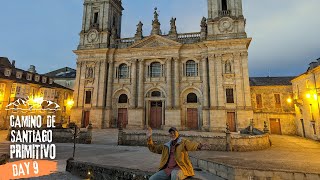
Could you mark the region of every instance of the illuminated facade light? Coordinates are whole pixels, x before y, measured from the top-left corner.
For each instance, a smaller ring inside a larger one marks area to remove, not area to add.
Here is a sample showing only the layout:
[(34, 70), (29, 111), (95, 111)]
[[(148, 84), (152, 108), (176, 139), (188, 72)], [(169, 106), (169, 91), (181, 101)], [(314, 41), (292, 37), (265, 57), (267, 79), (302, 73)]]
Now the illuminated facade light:
[(288, 103), (292, 103), (292, 99), (290, 98), (288, 98), (287, 101)]
[(306, 94), (306, 98), (309, 98), (307, 99), (311, 98), (311, 96), (308, 92), (308, 94)]

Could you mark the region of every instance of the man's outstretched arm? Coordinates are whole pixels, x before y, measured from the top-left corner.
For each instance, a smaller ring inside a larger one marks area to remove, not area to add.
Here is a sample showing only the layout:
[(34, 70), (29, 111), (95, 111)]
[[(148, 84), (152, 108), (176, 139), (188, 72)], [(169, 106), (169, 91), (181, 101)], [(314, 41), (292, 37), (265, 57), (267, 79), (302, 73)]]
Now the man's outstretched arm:
[(164, 147), (164, 145), (163, 144), (157, 145), (154, 144), (152, 138), (152, 129), (149, 127), (146, 133), (147, 139), (147, 145), (149, 150), (154, 153), (161, 154)]

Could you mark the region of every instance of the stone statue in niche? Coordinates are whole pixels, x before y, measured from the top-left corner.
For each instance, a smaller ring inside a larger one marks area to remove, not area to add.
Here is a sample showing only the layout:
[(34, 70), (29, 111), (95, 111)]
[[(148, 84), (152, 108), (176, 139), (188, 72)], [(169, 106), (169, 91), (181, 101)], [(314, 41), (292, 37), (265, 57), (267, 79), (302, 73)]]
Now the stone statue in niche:
[(94, 76), (94, 71), (93, 67), (87, 67), (86, 70), (86, 79), (92, 79)]
[(225, 73), (231, 73), (231, 64), (228, 60), (225, 64)]

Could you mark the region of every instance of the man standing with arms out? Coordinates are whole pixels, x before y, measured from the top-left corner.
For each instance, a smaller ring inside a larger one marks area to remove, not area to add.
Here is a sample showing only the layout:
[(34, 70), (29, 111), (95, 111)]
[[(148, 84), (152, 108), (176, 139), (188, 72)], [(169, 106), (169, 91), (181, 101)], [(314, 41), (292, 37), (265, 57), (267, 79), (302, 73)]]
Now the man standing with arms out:
[(152, 130), (149, 126), (147, 133), (147, 144), (150, 151), (158, 154), (162, 154), (159, 171), (152, 176), (151, 176), (149, 180), (181, 180), (185, 179), (190, 176), (194, 176), (194, 171), (188, 155), (188, 151), (192, 151), (201, 150), (204, 146), (201, 144), (196, 142), (192, 142), (186, 139), (180, 137), (178, 130), (174, 127), (169, 128), (169, 135), (171, 139), (170, 141), (164, 144), (156, 145), (153, 143), (152, 136)]

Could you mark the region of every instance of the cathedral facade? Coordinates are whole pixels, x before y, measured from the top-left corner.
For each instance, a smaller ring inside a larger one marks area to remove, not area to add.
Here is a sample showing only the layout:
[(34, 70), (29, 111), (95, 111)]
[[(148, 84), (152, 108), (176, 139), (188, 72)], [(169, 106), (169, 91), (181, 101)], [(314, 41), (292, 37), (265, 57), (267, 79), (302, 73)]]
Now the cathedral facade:
[(127, 38), (121, 38), (121, 20), (123, 9), (121, 0), (85, 0), (84, 5), (82, 29), (80, 33), (80, 42), (78, 48), (74, 52), (77, 56), (77, 70), (74, 93), (74, 106), (72, 112), (71, 120), (84, 127), (90, 123), (97, 128), (117, 127), (121, 126), (128, 129), (141, 129), (147, 126), (157, 129), (165, 129), (172, 126), (185, 130), (218, 131), (224, 131), (227, 123), (232, 131), (237, 131), (248, 126), (250, 121), (253, 117), (248, 71), (248, 48), (252, 38), (247, 38), (245, 30), (245, 20), (242, 9), (242, 0), (208, 0), (208, 17), (193, 23), (199, 23), (199, 32), (181, 33), (176, 31), (175, 17), (170, 20), (171, 29), (168, 34), (162, 34), (158, 11), (155, 9), (152, 24), (152, 31), (147, 33), (142, 32), (143, 23), (138, 22), (135, 37)]

